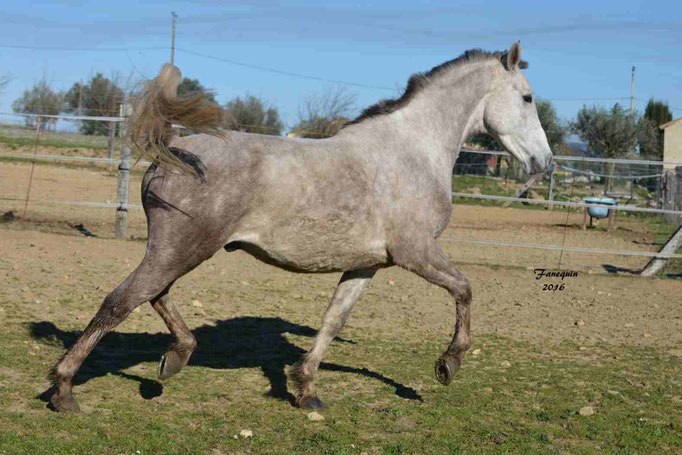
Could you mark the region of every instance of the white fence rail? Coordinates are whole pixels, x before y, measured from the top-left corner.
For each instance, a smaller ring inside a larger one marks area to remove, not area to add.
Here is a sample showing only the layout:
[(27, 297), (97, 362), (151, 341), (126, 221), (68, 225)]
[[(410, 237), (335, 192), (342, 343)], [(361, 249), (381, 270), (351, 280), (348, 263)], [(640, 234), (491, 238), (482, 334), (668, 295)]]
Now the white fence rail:
[(594, 203), (575, 202), (551, 200), (531, 199), (507, 196), (502, 196), (490, 195), (453, 192), (451, 196), (465, 198), (470, 198), (486, 200), (493, 200), (509, 202), (520, 202), (528, 204), (553, 205), (581, 208), (600, 207), (606, 208), (610, 210), (614, 210), (649, 213), (682, 215), (682, 211), (660, 209), (621, 205), (610, 205)]
[[(66, 205), (86, 207), (96, 207), (117, 208), (117, 219), (120, 213), (132, 209), (142, 209), (141, 205), (127, 204), (127, 192), (121, 193), (121, 180), (127, 189), (127, 175), (130, 169), (130, 155), (122, 150), (122, 159), (76, 156), (67, 156), (50, 154), (8, 153), (0, 153), (0, 158), (15, 159), (46, 160), (119, 164), (119, 203), (72, 201), (31, 201), (32, 203)], [(682, 258), (682, 254), (666, 254), (654, 252), (613, 250), (572, 246), (506, 242), (494, 240), (461, 238), (441, 238), (441, 241), (491, 245), (491, 246), (538, 249), (594, 254), (653, 257), (663, 259)], [(452, 196), (458, 198), (468, 198), (509, 202), (581, 208), (602, 207), (612, 210), (646, 213), (663, 214), (682, 216), (682, 211), (620, 205), (616, 206), (590, 203), (531, 199), (516, 197), (453, 192)], [(632, 159), (611, 159), (555, 155), (553, 159), (557, 162), (576, 162), (609, 163), (628, 165), (671, 166), (682, 166), (682, 162), (672, 162)], [(22, 114), (0, 112), (0, 115), (17, 115), (25, 117), (48, 118), (76, 121), (95, 121), (120, 123), (126, 121), (126, 117), (102, 117)], [(512, 156), (508, 153), (500, 151), (486, 151), (462, 149), (463, 152), (500, 156)], [(632, 179), (660, 177), (661, 174), (636, 175), (628, 174), (619, 177)], [(561, 166), (567, 172), (583, 173), (586, 171)], [(24, 199), (0, 197), (0, 200), (22, 201)], [(146, 167), (152, 163), (140, 161), (136, 163)], [(126, 225), (124, 229), (127, 235), (127, 214), (124, 218)], [(462, 163), (462, 166), (476, 166), (477, 164)]]
[(479, 244), (484, 244), (496, 246), (525, 248), (551, 250), (558, 251), (565, 251), (594, 254), (605, 254), (616, 255), (633, 256), (654, 257), (662, 259), (677, 258), (682, 258), (682, 254), (660, 253), (656, 252), (634, 251), (626, 251), (603, 249), (572, 246), (558, 245), (535, 244), (495, 241), (497, 240), (459, 238), (453, 237), (451, 238), (442, 238), (439, 240), (446, 241)]

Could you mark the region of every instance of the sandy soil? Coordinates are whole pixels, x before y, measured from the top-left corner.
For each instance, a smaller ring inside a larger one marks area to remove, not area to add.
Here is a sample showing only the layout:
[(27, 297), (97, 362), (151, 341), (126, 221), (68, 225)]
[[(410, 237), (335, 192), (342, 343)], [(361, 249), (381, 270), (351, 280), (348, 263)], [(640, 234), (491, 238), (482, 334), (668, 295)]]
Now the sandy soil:
[[(535, 280), (532, 271), (522, 268), (502, 268), (464, 264), (459, 267), (473, 284), (474, 296), (472, 327), (473, 334), (494, 333), (539, 343), (572, 341), (581, 345), (597, 343), (656, 346), (664, 347), (673, 354), (682, 355), (682, 310), (679, 303), (682, 282), (676, 280), (646, 279), (579, 273), (578, 277), (566, 278), (564, 291), (542, 291), (542, 283), (560, 280)], [(82, 329), (97, 309), (104, 296), (134, 268), (144, 254), (145, 242), (101, 239), (4, 228), (0, 229), (0, 283), (0, 320), (10, 324), (34, 321), (49, 321), (64, 329)], [(222, 251), (178, 282), (171, 293), (191, 327), (239, 316), (271, 316), (317, 327), (322, 313), (340, 275), (296, 275), (261, 263), (241, 252), (229, 253)], [(451, 334), (455, 311), (454, 303), (446, 292), (403, 270), (393, 268), (379, 272), (351, 318), (346, 333), (369, 329), (388, 339), (419, 336), (446, 342)], [(149, 305), (143, 305), (120, 327), (122, 331), (165, 331), (164, 325)]]
[[(33, 171), (33, 177), (30, 189), (27, 217), (22, 226), (52, 232), (71, 232), (69, 225), (82, 223), (90, 230), (101, 236), (114, 237), (115, 208), (86, 207), (62, 204), (61, 202), (93, 202), (116, 203), (117, 175), (115, 166), (99, 165), (79, 168), (60, 165), (36, 164)], [(11, 210), (18, 215), (23, 213), (31, 171), (31, 163), (3, 162), (0, 166), (0, 212)], [(146, 220), (142, 209), (130, 209), (129, 214), (130, 223), (129, 228), (130, 234), (135, 237), (146, 236)], [(144, 167), (138, 166), (131, 175), (129, 204), (140, 205), (140, 189)]]
[[(642, 257), (610, 256), (527, 249), (497, 247), (485, 245), (450, 242), (446, 239), (455, 237), (525, 243), (577, 246), (630, 251), (655, 251), (659, 247), (651, 244), (652, 236), (645, 224), (631, 218), (620, 216), (617, 231), (610, 233), (596, 229), (586, 232), (581, 230), (582, 214), (573, 213), (568, 218), (565, 210), (531, 210), (463, 205), (456, 205), (450, 226), (442, 236), (442, 243), (455, 262), (488, 265), (554, 268), (558, 267), (593, 273), (604, 273), (604, 264), (629, 269), (640, 269), (648, 260)], [(58, 202), (78, 201), (116, 203), (116, 170), (102, 165), (84, 168), (40, 164), (35, 166), (31, 187), (27, 218), (16, 224), (21, 230), (26, 228), (59, 233), (70, 233), (74, 224), (82, 224), (101, 237), (113, 237), (116, 208), (97, 208), (65, 205)], [(17, 214), (23, 213), (31, 167), (30, 163), (5, 163), (0, 166), (0, 212), (12, 210)], [(135, 238), (144, 238), (146, 234), (146, 221), (142, 209), (130, 209), (130, 234)], [(140, 205), (140, 184), (144, 167), (138, 166), (131, 175), (129, 204)]]
[[(649, 345), (680, 349), (682, 340), (682, 307), (678, 304), (682, 283), (676, 280), (644, 279), (627, 276), (608, 276), (605, 265), (637, 270), (647, 263), (647, 258), (512, 248), (447, 241), (453, 237), (641, 251), (658, 250), (646, 225), (630, 217), (620, 217), (617, 231), (581, 230), (582, 215), (556, 209), (552, 211), (457, 205), (451, 222), (440, 242), (456, 264), (471, 280), (474, 288), (473, 331), (505, 334), (519, 339)], [(60, 205), (56, 201), (116, 202), (116, 171), (103, 166), (84, 168), (36, 164), (27, 218), (0, 225), (0, 317), (22, 322), (43, 319), (80, 328), (86, 324), (107, 292), (125, 277), (141, 259), (145, 246), (143, 241), (113, 241), (115, 209)], [(316, 326), (338, 278), (338, 274), (318, 276), (294, 275), (263, 264), (244, 254), (221, 252), (175, 286), (173, 293), (192, 325), (246, 314), (280, 316)], [(454, 320), (454, 305), (447, 293), (397, 268), (380, 272), (356, 311), (349, 328), (383, 331), (387, 337), (399, 337), (408, 330), (447, 340)], [(11, 210), (21, 214), (31, 167), (30, 163), (2, 163), (0, 169), (0, 213)], [(544, 291), (543, 284), (562, 284), (561, 279), (535, 279), (533, 268), (576, 270), (580, 276), (565, 279), (562, 291)], [(127, 324), (163, 331), (165, 327), (146, 304)], [(130, 232), (134, 238), (145, 239), (146, 223), (142, 210), (130, 210)], [(130, 204), (138, 204), (142, 169), (132, 174)], [(70, 226), (81, 223), (100, 237), (96, 239), (85, 238)], [(195, 298), (202, 306), (191, 305)]]

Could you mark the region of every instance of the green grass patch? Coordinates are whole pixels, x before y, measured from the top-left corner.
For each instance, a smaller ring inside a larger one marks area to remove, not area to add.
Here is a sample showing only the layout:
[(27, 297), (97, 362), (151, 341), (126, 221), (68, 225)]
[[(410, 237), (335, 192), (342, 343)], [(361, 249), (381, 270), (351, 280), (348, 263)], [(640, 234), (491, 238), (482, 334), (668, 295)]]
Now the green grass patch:
[[(51, 131), (42, 131), (39, 140), (40, 145), (62, 148), (77, 148), (100, 149), (106, 150), (108, 147), (108, 136), (85, 135), (77, 133), (71, 133)], [(7, 144), (14, 147), (25, 146), (34, 146), (36, 129), (34, 128), (17, 125), (0, 125), (0, 142)], [(118, 148), (119, 139), (115, 139), (117, 148)]]
[[(43, 375), (64, 350), (62, 344), (49, 339), (32, 339), (24, 328), (13, 327), (0, 333), (0, 452), (4, 454), (158, 453), (207, 454), (255, 453), (262, 454), (429, 454), (462, 453), (474, 454), (531, 453), (676, 453), (682, 445), (679, 359), (653, 348), (594, 346), (581, 349), (572, 343), (534, 345), (492, 335), (476, 337), (474, 348), (482, 349), (477, 356), (468, 355), (454, 382), (448, 387), (440, 386), (432, 376), (432, 366), (443, 344), (418, 337), (391, 341), (373, 338), (370, 332), (353, 331), (345, 336), (358, 344), (333, 343), (318, 378), (318, 391), (329, 407), (322, 422), (309, 422), (305, 412), (265, 394), (268, 383), (258, 366), (277, 360), (278, 351), (264, 357), (262, 349), (235, 352), (227, 346), (203, 352), (215, 356), (213, 367), (191, 365), (163, 385), (163, 393), (145, 400), (141, 395), (144, 384), (155, 384), (156, 362), (143, 361), (123, 370), (116, 370), (116, 355), (159, 356), (162, 347), (140, 341), (100, 351), (85, 370), (98, 373), (75, 389), (81, 405), (89, 407), (89, 415), (58, 415), (48, 410), (36, 396), (46, 385)], [(230, 368), (226, 355), (254, 356), (252, 368)], [(592, 406), (596, 414), (586, 417), (579, 415), (580, 408)], [(253, 438), (234, 438), (243, 429), (253, 430)], [(328, 368), (324, 365), (339, 365), (346, 369)]]

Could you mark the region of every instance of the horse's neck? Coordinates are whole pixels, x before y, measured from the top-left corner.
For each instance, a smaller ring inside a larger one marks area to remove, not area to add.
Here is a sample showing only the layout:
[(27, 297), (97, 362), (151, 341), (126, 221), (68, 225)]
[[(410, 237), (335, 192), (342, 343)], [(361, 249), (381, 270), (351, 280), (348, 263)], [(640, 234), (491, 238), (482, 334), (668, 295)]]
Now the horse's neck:
[(480, 131), (483, 125), (483, 100), (493, 85), (494, 74), (486, 66), (486, 62), (477, 62), (458, 68), (454, 68), (451, 74), (447, 74), (417, 95), (404, 107), (390, 114), (377, 116), (359, 123), (348, 129), (347, 133), (374, 136), (380, 143), (385, 143), (385, 138), (391, 137), (390, 143), (393, 148), (399, 138), (400, 145), (399, 150), (392, 149), (390, 153), (405, 153), (422, 155), (424, 159), (428, 159), (447, 172), (451, 172), (464, 140), (470, 135)]
[(405, 107), (405, 128), (416, 127), (431, 149), (428, 153), (441, 157), (441, 162), (447, 162), (451, 171), (461, 147), (468, 136), (479, 131), (483, 125), (484, 98), (491, 88), (493, 75), (484, 62), (477, 62), (454, 70), (418, 95), (414, 100)]

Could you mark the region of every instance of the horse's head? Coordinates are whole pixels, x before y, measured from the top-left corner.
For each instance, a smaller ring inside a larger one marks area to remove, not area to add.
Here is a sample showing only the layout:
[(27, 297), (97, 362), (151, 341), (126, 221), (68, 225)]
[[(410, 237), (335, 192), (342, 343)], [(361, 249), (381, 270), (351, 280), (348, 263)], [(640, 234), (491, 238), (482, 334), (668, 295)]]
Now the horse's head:
[(510, 49), (501, 59), (506, 71), (493, 91), (489, 93), (485, 104), (483, 122), (488, 133), (499, 140), (510, 153), (523, 163), (524, 169), (528, 174), (543, 172), (552, 162), (552, 154), (544, 131), (539, 120), (535, 104), (534, 95), (525, 76), (521, 71), (528, 65), (521, 60), (521, 48), (518, 42), (512, 45)]

